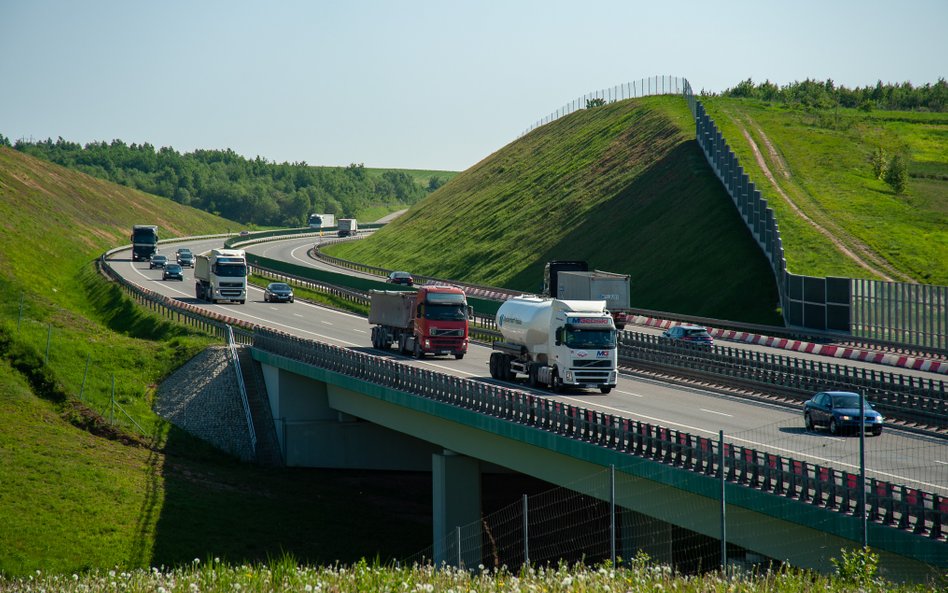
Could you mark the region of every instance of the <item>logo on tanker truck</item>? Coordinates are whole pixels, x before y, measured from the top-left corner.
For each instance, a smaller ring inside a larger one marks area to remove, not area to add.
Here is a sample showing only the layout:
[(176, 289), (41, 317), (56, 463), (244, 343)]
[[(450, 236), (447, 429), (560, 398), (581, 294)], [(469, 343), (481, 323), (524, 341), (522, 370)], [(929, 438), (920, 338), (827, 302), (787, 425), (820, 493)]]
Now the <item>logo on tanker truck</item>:
[(611, 318), (605, 317), (597, 317), (593, 318), (587, 317), (571, 317), (566, 321), (570, 324), (577, 325), (607, 325), (610, 321)]
[(498, 317), (498, 327), (502, 327), (506, 324), (523, 325), (523, 323), (521, 319), (514, 317), (509, 317), (503, 314)]

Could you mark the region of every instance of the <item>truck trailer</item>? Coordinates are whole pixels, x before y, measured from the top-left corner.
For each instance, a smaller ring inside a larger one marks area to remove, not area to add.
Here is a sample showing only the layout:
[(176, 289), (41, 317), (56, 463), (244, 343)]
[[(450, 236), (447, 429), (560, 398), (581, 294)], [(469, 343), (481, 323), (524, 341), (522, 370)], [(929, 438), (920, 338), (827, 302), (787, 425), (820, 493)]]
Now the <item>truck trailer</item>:
[(130, 239), (132, 244), (132, 257), (133, 261), (148, 261), (157, 250), (158, 237), (157, 230), (158, 227), (154, 225), (134, 225), (132, 231)]
[(319, 230), (323, 230), (336, 226), (334, 214), (311, 214), (308, 219), (308, 226), (313, 229)]
[(558, 275), (557, 291), (555, 295), (550, 295), (561, 300), (605, 300), (608, 311), (612, 314), (616, 330), (623, 330), (628, 320), (630, 309), (630, 275), (594, 270), (596, 271), (561, 271)]
[(629, 275), (598, 270), (588, 271), (588, 262), (580, 260), (555, 260), (546, 263), (544, 271), (543, 295), (562, 300), (606, 300), (608, 310), (612, 314), (616, 328), (621, 331), (626, 326), (630, 312), (630, 286)]
[(358, 232), (358, 227), (357, 220), (353, 218), (338, 219), (338, 236), (340, 237), (355, 236)]
[(504, 339), (493, 343), (489, 364), (491, 378), (512, 382), (523, 374), (532, 388), (544, 384), (557, 393), (565, 387), (597, 387), (605, 395), (617, 384), (617, 359), (616, 332), (612, 318), (603, 300), (563, 300), (524, 295), (508, 299), (498, 309), (495, 321)]
[(394, 343), (400, 352), (421, 358), (428, 353), (436, 355), (449, 354), (461, 360), (467, 351), (469, 339), (469, 320), (472, 316), (472, 310), (467, 304), (465, 292), (455, 286), (420, 286), (417, 291), (389, 291), (369, 290), (370, 306), (368, 321), (372, 324), (371, 339), (374, 348), (388, 350)]
[(244, 304), (246, 299), (247, 291), (247, 268), (245, 251), (241, 249), (213, 249), (196, 256), (194, 268), (196, 298), (214, 303), (221, 301), (231, 301)]

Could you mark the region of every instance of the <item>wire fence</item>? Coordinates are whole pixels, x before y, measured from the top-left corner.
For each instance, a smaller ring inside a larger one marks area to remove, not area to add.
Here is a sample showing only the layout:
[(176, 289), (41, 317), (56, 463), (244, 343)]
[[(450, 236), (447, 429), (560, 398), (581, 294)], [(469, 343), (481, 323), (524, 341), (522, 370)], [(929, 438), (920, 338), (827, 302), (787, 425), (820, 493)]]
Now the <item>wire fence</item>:
[(523, 132), (520, 137), (524, 136), (533, 130), (574, 112), (595, 105), (628, 99), (659, 95), (681, 95), (687, 81), (683, 78), (669, 75), (656, 75), (588, 93), (572, 100), (539, 120)]

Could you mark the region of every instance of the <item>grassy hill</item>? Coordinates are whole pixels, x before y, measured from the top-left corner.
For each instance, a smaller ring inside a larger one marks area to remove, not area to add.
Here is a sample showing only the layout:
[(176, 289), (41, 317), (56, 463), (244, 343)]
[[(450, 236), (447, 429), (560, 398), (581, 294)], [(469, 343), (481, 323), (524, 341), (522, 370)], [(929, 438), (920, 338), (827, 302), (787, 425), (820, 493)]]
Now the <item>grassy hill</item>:
[[(948, 286), (948, 113), (925, 113), (882, 111), (865, 112), (851, 109), (814, 111), (746, 99), (703, 98), (703, 103), (745, 168), (774, 209), (780, 227), (789, 269), (798, 274), (868, 278), (884, 278)], [(890, 157), (900, 153), (907, 157), (910, 176), (906, 192), (901, 196), (875, 174), (872, 164), (873, 154), (881, 148)], [(846, 256), (828, 237), (839, 240), (856, 258)], [(791, 202), (805, 213), (810, 223), (793, 210)]]
[[(91, 568), (173, 565), (214, 555), (233, 561), (262, 561), (286, 552), (311, 562), (354, 561), (364, 556), (413, 553), (429, 543), (428, 509), (431, 480), (386, 484), (350, 473), (269, 470), (241, 465), (159, 420), (150, 409), (155, 384), (213, 341), (141, 310), (95, 273), (91, 261), (109, 248), (126, 243), (133, 223), (158, 224), (163, 238), (223, 232), (236, 227), (235, 223), (153, 196), (118, 186), (0, 147), (0, 513), (0, 575), (13, 576), (35, 573), (69, 573)], [(110, 400), (114, 380), (115, 400), (145, 429), (145, 436), (111, 430), (100, 422)], [(409, 495), (423, 507), (412, 520), (391, 516), (380, 501)], [(371, 530), (373, 537), (368, 544), (360, 537)]]
[(633, 306), (739, 320), (778, 323), (777, 296), (772, 273), (693, 139), (693, 123), (685, 101), (676, 97), (652, 97), (618, 102), (597, 108), (578, 111), (529, 133), (464, 172), (368, 240), (332, 247), (334, 255), (388, 268), (403, 268), (417, 273), (534, 291), (540, 288), (543, 264), (550, 259), (587, 259), (594, 268), (631, 274)]

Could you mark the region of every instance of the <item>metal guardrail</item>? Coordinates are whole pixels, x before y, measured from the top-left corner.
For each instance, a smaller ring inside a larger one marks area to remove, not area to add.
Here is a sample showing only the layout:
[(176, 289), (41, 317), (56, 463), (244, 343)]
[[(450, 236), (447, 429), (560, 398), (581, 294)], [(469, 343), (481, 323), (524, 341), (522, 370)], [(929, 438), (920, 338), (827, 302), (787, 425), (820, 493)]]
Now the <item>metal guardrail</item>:
[(839, 389), (861, 392), (886, 416), (908, 422), (924, 424), (940, 430), (948, 429), (948, 392), (945, 382), (913, 376), (760, 352), (719, 346), (706, 350), (676, 344), (661, 336), (627, 331), (619, 335), (619, 357), (624, 364), (696, 371), (703, 377), (715, 377), (726, 383), (750, 383), (772, 392), (790, 396), (802, 403), (818, 390)]
[(719, 465), (720, 446), (716, 441), (684, 432), (576, 406), (526, 392), (405, 365), (385, 359), (260, 328), (254, 333), (254, 347), (300, 362), (418, 396), (591, 443), (637, 457), (650, 459), (688, 471), (719, 476), (724, 472), (727, 481), (844, 514), (859, 516), (862, 487), (866, 487), (867, 515), (872, 522), (944, 542), (946, 538), (945, 528), (948, 524), (948, 497), (874, 479), (860, 483), (859, 475), (729, 443), (724, 444), (725, 467)]
[(227, 341), (230, 358), (236, 375), (241, 401), (245, 416), (251, 445), (251, 452), (256, 456), (257, 439), (252, 417), (242, 370), (236, 348), (236, 343), (233, 328), (227, 325)]

